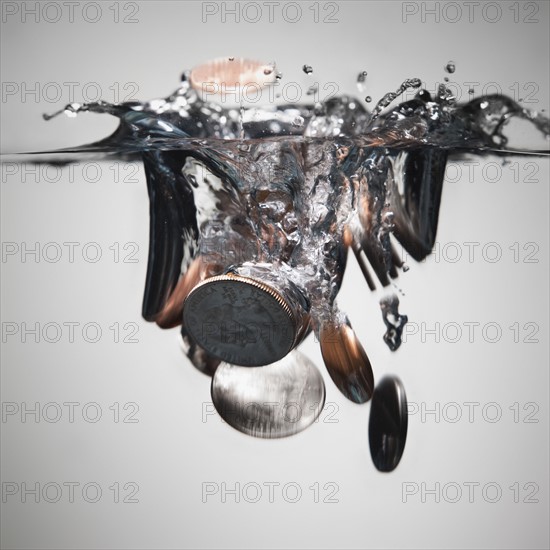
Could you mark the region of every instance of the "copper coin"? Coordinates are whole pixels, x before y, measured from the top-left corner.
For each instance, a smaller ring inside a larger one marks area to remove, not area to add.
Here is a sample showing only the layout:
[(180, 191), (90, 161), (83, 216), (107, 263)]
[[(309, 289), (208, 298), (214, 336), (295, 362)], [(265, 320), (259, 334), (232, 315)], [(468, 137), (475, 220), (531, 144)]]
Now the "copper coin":
[(275, 65), (247, 59), (226, 57), (213, 60), (192, 69), (190, 76), (190, 84), (197, 92), (222, 95), (235, 93), (235, 90), (250, 88), (250, 93), (262, 88), (276, 80)]

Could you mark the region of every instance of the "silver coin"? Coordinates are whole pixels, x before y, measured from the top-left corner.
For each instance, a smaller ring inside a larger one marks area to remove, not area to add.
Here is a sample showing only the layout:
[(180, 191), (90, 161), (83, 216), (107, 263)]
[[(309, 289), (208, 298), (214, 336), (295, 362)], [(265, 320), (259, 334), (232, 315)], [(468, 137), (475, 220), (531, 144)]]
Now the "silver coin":
[(282, 360), (266, 366), (256, 368), (237, 366), (226, 363), (221, 363), (213, 376), (211, 388), (212, 401), (220, 416), (230, 425), (245, 434), (268, 439), (290, 436), (303, 430), (312, 424), (318, 417), (323, 408), (325, 399), (325, 386), (320, 372), (306, 356), (295, 349)]
[(223, 275), (210, 278), (196, 286), (189, 294), (184, 304), (183, 319), (185, 329), (190, 337), (208, 353), (229, 363), (244, 366), (260, 366), (273, 363), (285, 356), (293, 347), (296, 340), (296, 324), (290, 307), (277, 291), (261, 282), (251, 278), (234, 275)]

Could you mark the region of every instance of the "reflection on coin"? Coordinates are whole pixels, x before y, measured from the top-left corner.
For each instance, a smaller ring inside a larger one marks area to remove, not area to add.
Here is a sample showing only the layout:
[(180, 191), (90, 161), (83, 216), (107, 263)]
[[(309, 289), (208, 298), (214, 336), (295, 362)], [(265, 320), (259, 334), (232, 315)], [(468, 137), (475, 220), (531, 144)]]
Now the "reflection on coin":
[(210, 354), (232, 364), (247, 366), (258, 366), (270, 364), (284, 357), (294, 346), (296, 339), (296, 326), (295, 317), (286, 301), (278, 292), (268, 285), (251, 278), (230, 274), (212, 277), (197, 285), (189, 294), (184, 304), (183, 321), (186, 332), (200, 346)]
[(403, 384), (397, 377), (389, 376), (382, 379), (376, 387), (372, 398), (369, 425), (369, 440), (371, 456), (375, 467), (381, 472), (389, 472), (395, 469), (399, 463), (404, 450), (407, 435), (408, 419), (407, 400)]
[(282, 360), (267, 366), (252, 368), (221, 363), (213, 376), (211, 390), (213, 404), (222, 418), (233, 427), (246, 434), (262, 438), (280, 438), (300, 432), (309, 426), (316, 420), (324, 406), (325, 388), (321, 374), (312, 362), (304, 355), (295, 349)]

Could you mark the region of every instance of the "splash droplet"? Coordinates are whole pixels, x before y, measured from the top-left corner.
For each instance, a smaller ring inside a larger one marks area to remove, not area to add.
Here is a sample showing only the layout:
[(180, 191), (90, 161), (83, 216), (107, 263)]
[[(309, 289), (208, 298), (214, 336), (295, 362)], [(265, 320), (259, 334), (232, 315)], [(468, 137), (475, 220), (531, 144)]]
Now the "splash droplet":
[(451, 74), (455, 72), (456, 68), (455, 62), (454, 61), (450, 61), (446, 64), (445, 69), (446, 72)]
[(235, 57), (229, 57), (229, 59), (228, 57), (229, 61), (234, 61)]
[(304, 119), (302, 116), (299, 116), (295, 117), (292, 123), (295, 126), (301, 127), (304, 123)]
[(307, 93), (307, 95), (315, 95), (318, 91), (318, 84), (316, 83), (308, 88)]
[(309, 75), (310, 74), (312, 74), (313, 70), (313, 69), (310, 65), (304, 64), (302, 70), (303, 68), (303, 72)]
[(357, 88), (360, 92), (364, 92), (366, 88), (366, 83), (367, 71), (360, 71), (357, 77)]

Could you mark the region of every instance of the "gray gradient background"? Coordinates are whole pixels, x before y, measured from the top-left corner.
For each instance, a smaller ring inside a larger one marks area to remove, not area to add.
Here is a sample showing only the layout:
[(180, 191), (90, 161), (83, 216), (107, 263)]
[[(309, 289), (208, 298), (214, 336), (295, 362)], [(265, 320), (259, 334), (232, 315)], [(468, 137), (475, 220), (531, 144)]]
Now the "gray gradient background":
[[(311, 337), (302, 347), (324, 373), (330, 406), (317, 424), (301, 434), (284, 440), (266, 441), (246, 437), (211, 416), (203, 423), (202, 408), (209, 400), (209, 380), (181, 357), (176, 330), (164, 331), (140, 319), (148, 240), (148, 201), (142, 169), (137, 183), (115, 183), (106, 163), (99, 182), (70, 181), (67, 170), (59, 183), (23, 181), (19, 173), (2, 180), (2, 242), (100, 242), (105, 256), (96, 264), (64, 259), (57, 263), (10, 258), (2, 267), (2, 322), (98, 322), (104, 330), (99, 343), (74, 342), (34, 343), (11, 337), (2, 347), (2, 402), (99, 402), (104, 415), (98, 423), (69, 422), (66, 413), (57, 424), (10, 417), (2, 426), (2, 482), (99, 482), (104, 494), (97, 504), (84, 502), (77, 491), (76, 502), (22, 502), (17, 495), (2, 505), (2, 548), (548, 548), (548, 403), (548, 160), (519, 159), (520, 184), (505, 166), (499, 182), (484, 181), (481, 163), (474, 171), (475, 183), (469, 183), (467, 173), (444, 187), (439, 242), (497, 242), (503, 248), (503, 260), (488, 264), (477, 250), (475, 261), (445, 262), (432, 257), (400, 277), (402, 310), (416, 323), (497, 322), (503, 329), (502, 341), (491, 345), (479, 336), (470, 344), (465, 335), (456, 344), (413, 336), (393, 355), (382, 342), (383, 327), (378, 306), (379, 294), (370, 294), (354, 262), (350, 260), (339, 302), (348, 313), (372, 360), (376, 377), (395, 372), (403, 381), (410, 401), (433, 403), (496, 402), (504, 411), (500, 422), (485, 422), (478, 408), (473, 422), (422, 422), (419, 414), (411, 417), (403, 462), (391, 476), (377, 473), (370, 460), (367, 438), (369, 405), (357, 406), (341, 397), (325, 372), (317, 345)], [(515, 23), (509, 2), (501, 2), (502, 20), (486, 23), (478, 7), (473, 24), (464, 16), (455, 24), (415, 16), (403, 23), (401, 2), (340, 2), (336, 24), (314, 23), (304, 1), (302, 21), (292, 25), (277, 15), (274, 23), (201, 21), (201, 2), (140, 2), (136, 24), (114, 24), (106, 1), (102, 18), (97, 24), (84, 23), (77, 10), (76, 23), (23, 22), (16, 16), (2, 24), (2, 82), (97, 82), (109, 97), (112, 83), (137, 82), (140, 99), (165, 96), (176, 87), (181, 70), (215, 57), (233, 55), (276, 61), (286, 80), (309, 84), (301, 70), (302, 63), (312, 64), (316, 82), (337, 82), (343, 91), (356, 93), (354, 80), (358, 70), (369, 70), (367, 93), (376, 99), (408, 77), (418, 76), (432, 88), (444, 78), (443, 65), (450, 59), (457, 61), (456, 82), (474, 81), (499, 83), (504, 91), (515, 84), (537, 83), (534, 108), (549, 108), (549, 4), (539, 1), (538, 23)], [(109, 133), (117, 124), (107, 116), (86, 115), (43, 122), (41, 114), (59, 109), (69, 99), (66, 95), (56, 104), (11, 95), (2, 105), (2, 152), (53, 148), (92, 141)], [(276, 489), (274, 503), (269, 503), (266, 488), (259, 503), (201, 497), (202, 483), (298, 483), (304, 492), (298, 503), (287, 503)], [(486, 503), (478, 489), (472, 503), (465, 492), (456, 504), (415, 495), (402, 503), (402, 483), (498, 483), (504, 492), (499, 503)], [(139, 323), (138, 344), (114, 344), (109, 327), (114, 321)], [(139, 484), (138, 504), (114, 504), (109, 486), (115, 481)], [(508, 247), (513, 243), (537, 242), (539, 264), (514, 263)], [(109, 244), (138, 242), (138, 264), (113, 263)], [(514, 343), (509, 326), (515, 323), (537, 322), (539, 344)], [(109, 406), (115, 402), (139, 404), (138, 423), (113, 423)], [(514, 503), (509, 485), (537, 483), (539, 503)], [(538, 423), (514, 423), (510, 404), (536, 402)], [(315, 503), (309, 485), (338, 484), (337, 503)], [(536, 183), (523, 181), (535, 162)]]

